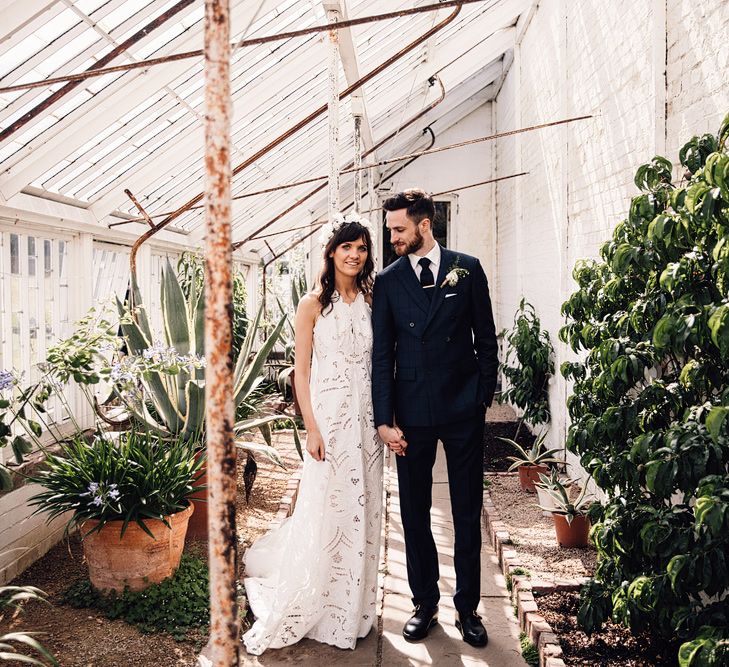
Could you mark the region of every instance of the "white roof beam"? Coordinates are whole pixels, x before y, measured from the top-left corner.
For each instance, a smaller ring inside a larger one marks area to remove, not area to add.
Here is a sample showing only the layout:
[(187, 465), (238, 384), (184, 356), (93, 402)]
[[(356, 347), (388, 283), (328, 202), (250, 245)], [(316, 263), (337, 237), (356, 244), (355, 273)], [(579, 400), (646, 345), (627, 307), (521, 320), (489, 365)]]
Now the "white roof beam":
[[(361, 78), (357, 53), (351, 29), (346, 28), (338, 31), (339, 52), (347, 84), (352, 85)], [(362, 116), (361, 137), (365, 151), (371, 150), (375, 144), (368, 112), (365, 90), (361, 88), (352, 95), (358, 97), (361, 101), (363, 112)], [(322, 0), (325, 11), (337, 11), (341, 20), (349, 19), (347, 0)]]
[(17, 32), (22, 29), (38, 16), (44, 12), (50, 9), (56, 4), (56, 0), (11, 0), (8, 6), (2, 8), (3, 33), (0, 37), (0, 44), (8, 40)]

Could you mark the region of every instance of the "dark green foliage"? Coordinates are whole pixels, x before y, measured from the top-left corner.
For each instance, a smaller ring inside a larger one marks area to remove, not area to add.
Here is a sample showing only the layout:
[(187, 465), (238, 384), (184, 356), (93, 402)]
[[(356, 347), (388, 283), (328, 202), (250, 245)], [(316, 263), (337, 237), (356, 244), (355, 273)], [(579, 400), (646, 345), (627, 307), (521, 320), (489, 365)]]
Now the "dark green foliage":
[(729, 156), (726, 152), (729, 123), (728, 115), (717, 136), (694, 137), (679, 153), (688, 180), (677, 187), (671, 183), (672, 165), (661, 156), (637, 170), (635, 182), (642, 193), (632, 199), (628, 216), (601, 248), (599, 261), (580, 261), (572, 274), (580, 287), (561, 307), (568, 322), (559, 337), (576, 351), (585, 351), (584, 362), (565, 362), (560, 371), (575, 383), (568, 404), (571, 421), (567, 444), (605, 493), (604, 503), (591, 509), (592, 537), (599, 553), (595, 579), (583, 592), (579, 621), (591, 633), (609, 617), (636, 630), (649, 630), (667, 638), (679, 637), (684, 643), (679, 656), (681, 667), (725, 665), (729, 627), (729, 371)]
[(88, 519), (100, 520), (97, 531), (108, 521), (123, 520), (125, 530), (128, 522), (135, 522), (148, 532), (145, 519), (161, 519), (184, 509), (188, 505), (187, 496), (203, 487), (195, 486), (203, 461), (202, 457), (195, 457), (200, 443), (179, 438), (170, 441), (164, 440), (148, 432), (131, 430), (120, 435), (116, 443), (108, 433), (98, 433), (90, 442), (80, 435), (64, 444), (60, 455), (48, 453), (44, 468), (32, 481), (43, 486), (45, 490), (31, 497), (29, 504), (38, 508), (35, 512), (47, 512), (49, 521), (70, 511), (69, 526), (80, 526)]
[(513, 329), (504, 333), (508, 346), (504, 361), (500, 366), (500, 370), (508, 380), (508, 388), (501, 393), (500, 402), (510, 402), (523, 410), (523, 420), (532, 425), (542, 424), (550, 421), (550, 415), (548, 391), (548, 380), (554, 372), (553, 349), (547, 332), (541, 329), (540, 321), (531, 305), (523, 299), (515, 315)]
[(206, 639), (209, 621), (209, 596), (208, 569), (206, 563), (198, 558), (183, 554), (179, 569), (173, 576), (142, 591), (134, 592), (127, 589), (121, 594), (105, 594), (94, 589), (88, 579), (76, 583), (63, 594), (62, 602), (76, 608), (93, 608), (110, 619), (121, 619), (136, 626), (144, 633), (168, 632), (178, 641), (186, 640), (190, 633)]

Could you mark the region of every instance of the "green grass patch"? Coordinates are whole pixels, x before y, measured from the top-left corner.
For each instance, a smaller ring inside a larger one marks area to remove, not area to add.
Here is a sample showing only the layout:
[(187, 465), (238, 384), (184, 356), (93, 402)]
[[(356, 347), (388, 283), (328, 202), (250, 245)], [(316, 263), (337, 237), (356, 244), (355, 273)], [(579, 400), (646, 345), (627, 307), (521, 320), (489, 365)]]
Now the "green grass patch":
[(522, 655), (527, 664), (533, 667), (538, 667), (539, 663), (539, 653), (537, 647), (529, 640), (527, 635), (523, 631), (520, 635), (520, 643)]
[(505, 578), (507, 591), (511, 592), (513, 585), (512, 577), (518, 575), (523, 575), (529, 578), (531, 577), (530, 571), (524, 568), (520, 567), (515, 567), (512, 573), (507, 573)]

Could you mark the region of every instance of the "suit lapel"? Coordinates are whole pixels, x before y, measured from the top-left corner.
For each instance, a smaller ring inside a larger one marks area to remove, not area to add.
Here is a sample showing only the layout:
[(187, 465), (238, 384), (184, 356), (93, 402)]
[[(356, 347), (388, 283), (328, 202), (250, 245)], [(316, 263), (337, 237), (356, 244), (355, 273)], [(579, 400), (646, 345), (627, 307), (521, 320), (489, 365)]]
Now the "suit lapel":
[(431, 300), (425, 327), (430, 323), (438, 309), (442, 304), (445, 299), (446, 290), (441, 287), (450, 267), (453, 263), (455, 258), (455, 254), (441, 246), (441, 259), (437, 277), (434, 288), (435, 292)]
[(398, 259), (399, 265), (400, 281), (410, 294), (414, 302), (427, 314), (431, 304), (418, 280), (407, 256)]

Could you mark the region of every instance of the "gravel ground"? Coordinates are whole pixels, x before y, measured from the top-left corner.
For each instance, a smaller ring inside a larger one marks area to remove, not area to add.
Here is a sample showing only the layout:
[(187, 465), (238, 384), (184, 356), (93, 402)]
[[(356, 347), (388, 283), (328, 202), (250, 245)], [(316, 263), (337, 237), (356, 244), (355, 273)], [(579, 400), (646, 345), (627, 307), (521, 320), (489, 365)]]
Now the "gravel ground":
[(595, 548), (562, 548), (557, 545), (552, 517), (544, 517), (542, 512), (536, 505), (537, 499), (536, 494), (526, 493), (520, 489), (518, 477), (486, 474), (491, 483), (489, 491), (502, 520), (506, 523), (523, 566), (530, 571), (532, 578), (572, 578), (589, 576), (593, 573), (595, 565)]

